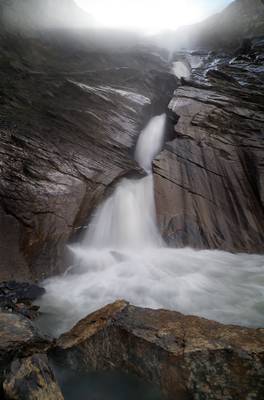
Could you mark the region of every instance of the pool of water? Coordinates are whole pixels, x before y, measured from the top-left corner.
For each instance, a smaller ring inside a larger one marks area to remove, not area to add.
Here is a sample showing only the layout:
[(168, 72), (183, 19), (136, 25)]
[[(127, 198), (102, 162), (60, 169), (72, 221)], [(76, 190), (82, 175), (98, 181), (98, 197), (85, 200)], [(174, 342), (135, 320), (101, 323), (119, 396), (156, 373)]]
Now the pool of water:
[(166, 400), (166, 398), (154, 384), (146, 383), (133, 375), (117, 371), (93, 372), (82, 373), (56, 367), (54, 369), (58, 381), (62, 389), (65, 400)]

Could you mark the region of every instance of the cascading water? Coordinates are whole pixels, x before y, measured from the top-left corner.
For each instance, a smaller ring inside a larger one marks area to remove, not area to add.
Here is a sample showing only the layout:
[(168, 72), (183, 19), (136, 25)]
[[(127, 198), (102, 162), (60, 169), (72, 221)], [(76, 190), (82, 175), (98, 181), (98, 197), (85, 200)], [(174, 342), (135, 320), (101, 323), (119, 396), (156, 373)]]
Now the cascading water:
[(120, 183), (111, 197), (98, 209), (94, 218), (89, 228), (83, 245), (87, 250), (91, 248), (103, 249), (107, 248), (116, 250), (141, 248), (158, 247), (161, 245), (162, 241), (157, 229), (153, 185), (153, 178), (151, 173), (152, 165), (152, 161), (162, 148), (163, 136), (166, 120), (166, 115), (164, 114), (153, 118), (142, 132), (139, 138), (136, 148), (135, 157), (139, 164), (149, 175), (139, 180), (135, 180), (123, 179)]
[(133, 180), (123, 179), (116, 189), (112, 196), (98, 209), (85, 238), (83, 245), (86, 248), (95, 248), (100, 249), (104, 248), (119, 249), (125, 249), (153, 247), (158, 246), (161, 241), (155, 223), (155, 208), (153, 194), (153, 181), (152, 176), (148, 176), (140, 180)]
[(263, 274), (264, 256), (242, 254), (236, 255), (219, 251), (197, 251), (190, 249), (170, 249), (165, 246), (157, 230), (153, 184), (151, 169), (152, 160), (158, 154), (162, 147), (166, 116), (161, 115), (153, 118), (142, 132), (137, 143), (135, 158), (148, 175), (140, 180), (123, 179), (110, 197), (98, 208), (81, 245), (72, 247), (76, 262), (63, 276), (50, 279), (45, 282), (46, 293), (40, 301), (41, 310), (46, 313), (40, 322), (43, 328), (48, 327), (49, 333), (58, 334), (69, 328), (81, 318), (98, 308), (119, 298), (123, 298), (138, 306), (173, 309), (189, 314), (194, 314), (228, 323), (234, 323), (251, 326), (261, 326), (264, 322), (264, 283)]

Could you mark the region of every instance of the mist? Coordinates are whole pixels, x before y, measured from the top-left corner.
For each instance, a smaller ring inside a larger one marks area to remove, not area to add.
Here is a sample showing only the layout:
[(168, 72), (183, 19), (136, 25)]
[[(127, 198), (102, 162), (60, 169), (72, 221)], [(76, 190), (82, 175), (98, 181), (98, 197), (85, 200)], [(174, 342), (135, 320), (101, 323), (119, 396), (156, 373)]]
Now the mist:
[(97, 26), (103, 28), (107, 28), (138, 31), (144, 34), (156, 34), (163, 31), (171, 30), (175, 30), (181, 26), (193, 24), (201, 21), (214, 13), (221, 11), (232, 0), (217, 0), (213, 2), (206, 0), (188, 0), (184, 2), (177, 0), (167, 0), (163, 1), (159, 0), (154, 1), (148, 0), (136, 0), (132, 1), (128, 0), (124, 1), (116, 0), (105, 1), (105, 0), (94, 1), (82, 0), (74, 0), (78, 5), (92, 16)]

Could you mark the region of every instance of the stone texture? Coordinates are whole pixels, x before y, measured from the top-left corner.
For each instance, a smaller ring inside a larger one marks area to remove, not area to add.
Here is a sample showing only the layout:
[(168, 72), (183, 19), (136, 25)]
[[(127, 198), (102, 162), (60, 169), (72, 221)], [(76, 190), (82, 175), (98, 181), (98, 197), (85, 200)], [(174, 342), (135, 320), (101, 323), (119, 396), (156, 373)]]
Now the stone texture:
[(5, 398), (9, 400), (63, 400), (63, 396), (54, 376), (53, 372), (49, 366), (47, 356), (42, 354), (36, 354), (30, 357), (15, 360), (11, 365), (10, 371), (3, 384)]
[(15, 355), (17, 356), (27, 354), (27, 353), (31, 354), (39, 349), (43, 350), (47, 349), (50, 344), (48, 338), (44, 336), (37, 330), (32, 322), (28, 319), (20, 315), (9, 313), (0, 312), (0, 364), (2, 365), (6, 360), (11, 358)]
[[(264, 222), (264, 187), (263, 183), (264, 147), (263, 141), (264, 125), (264, 69), (258, 58), (264, 53), (263, 40), (254, 40), (248, 54), (236, 58), (219, 53), (200, 55), (201, 65), (193, 70), (189, 81), (182, 79), (182, 85), (175, 92), (169, 106), (172, 114), (178, 121), (174, 129), (174, 138), (167, 143), (164, 150), (154, 163), (154, 174), (156, 201), (159, 225), (163, 236), (170, 246), (191, 246), (197, 248), (212, 248), (233, 251), (262, 253), (264, 246), (263, 226)], [(185, 55), (189, 61), (191, 55)], [(184, 56), (179, 53), (179, 60)]]
[[(14, 360), (29, 357), (35, 353), (41, 352), (45, 353), (51, 345), (50, 340), (39, 332), (31, 321), (24, 316), (13, 313), (8, 313), (0, 312), (0, 399), (5, 398), (2, 385), (7, 373), (9, 373), (11, 364)], [(12, 399), (17, 397), (11, 397)]]
[(257, 330), (224, 325), (198, 317), (186, 316), (174, 311), (144, 309), (132, 306), (124, 301), (118, 301), (90, 315), (78, 323), (70, 332), (63, 335), (58, 339), (56, 346), (53, 350), (53, 356), (59, 360), (63, 358), (64, 364), (74, 369), (87, 370), (92, 367), (98, 369), (111, 369), (116, 368), (133, 372), (145, 379), (160, 385), (170, 398), (214, 400), (261, 400), (264, 389), (264, 329)]

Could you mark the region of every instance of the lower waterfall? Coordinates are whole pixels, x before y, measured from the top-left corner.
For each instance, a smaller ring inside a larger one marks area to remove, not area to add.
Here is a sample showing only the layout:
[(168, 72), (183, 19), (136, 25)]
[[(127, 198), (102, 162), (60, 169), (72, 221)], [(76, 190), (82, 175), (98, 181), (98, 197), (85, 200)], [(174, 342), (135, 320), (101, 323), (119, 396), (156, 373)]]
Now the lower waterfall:
[(179, 249), (167, 248), (157, 230), (153, 181), (151, 170), (152, 161), (162, 148), (166, 119), (165, 114), (152, 118), (139, 137), (134, 157), (148, 175), (140, 179), (122, 179), (111, 196), (98, 208), (82, 243), (71, 247), (75, 261), (64, 275), (49, 279), (44, 282), (46, 293), (39, 301), (43, 314), (39, 322), (48, 333), (57, 335), (73, 326), (80, 319), (102, 306), (122, 298), (137, 306), (172, 309), (188, 314), (197, 315), (227, 323), (231, 323), (249, 326), (261, 326), (264, 322), (264, 286), (263, 277), (264, 257), (259, 255), (233, 254), (221, 251), (197, 251), (189, 248)]

